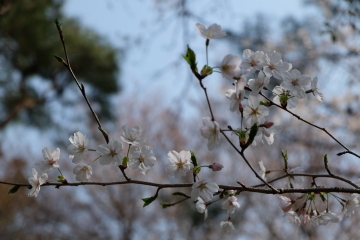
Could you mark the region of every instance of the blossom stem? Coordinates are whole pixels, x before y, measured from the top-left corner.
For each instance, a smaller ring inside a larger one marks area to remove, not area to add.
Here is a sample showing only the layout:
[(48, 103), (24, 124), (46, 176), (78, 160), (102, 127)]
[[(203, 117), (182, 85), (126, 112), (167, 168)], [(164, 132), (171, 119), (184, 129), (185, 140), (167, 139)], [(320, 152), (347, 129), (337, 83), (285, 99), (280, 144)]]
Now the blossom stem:
[(63, 175), (61, 171), (60, 168), (57, 168), (61, 175), (62, 177)]
[(311, 126), (321, 130), (323, 131), (341, 146), (348, 151), (341, 152), (337, 154), (339, 156), (347, 153), (350, 154), (351, 154), (359, 158), (360, 158), (360, 155), (359, 155), (352, 151), (342, 143), (324, 128), (316, 125), (302, 118), (298, 115), (292, 112), (286, 108), (275, 103), (262, 93), (260, 91), (260, 95), (262, 96), (270, 102), (270, 104), (282, 109), (298, 119), (299, 120), (304, 122)]
[(89, 166), (95, 162), (97, 160), (102, 157), (101, 154), (100, 156), (93, 160), (92, 162), (88, 164)]
[(210, 39), (206, 39), (206, 64), (208, 67), (208, 48), (210, 41)]

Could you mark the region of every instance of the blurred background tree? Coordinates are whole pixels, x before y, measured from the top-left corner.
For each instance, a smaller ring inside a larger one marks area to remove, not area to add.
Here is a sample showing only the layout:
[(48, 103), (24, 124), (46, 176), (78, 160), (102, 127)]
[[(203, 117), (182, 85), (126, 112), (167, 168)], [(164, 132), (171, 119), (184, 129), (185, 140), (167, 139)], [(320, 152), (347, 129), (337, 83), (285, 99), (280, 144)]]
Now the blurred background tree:
[[(60, 110), (45, 108), (50, 101), (56, 102), (53, 106), (70, 108), (79, 103), (85, 109), (81, 96), (63, 66), (53, 59), (52, 54), (62, 55), (61, 43), (53, 23), (53, 18), (59, 18), (63, 24), (72, 65), (77, 76), (90, 87), (89, 94), (102, 120), (111, 119), (112, 113), (121, 116), (122, 123), (117, 123), (116, 130), (126, 123), (142, 126), (145, 136), (153, 146), (158, 162), (146, 177), (129, 169), (130, 178), (158, 182), (175, 181), (164, 174), (164, 168), (168, 163), (166, 157), (168, 150), (193, 150), (203, 165), (218, 162), (226, 166), (221, 172), (202, 171), (202, 177), (208, 177), (221, 184), (234, 184), (238, 180), (249, 186), (259, 182), (224, 141), (219, 149), (208, 152), (204, 141), (198, 133), (202, 117), (208, 115), (205, 98), (199, 97), (186, 103), (183, 90), (178, 101), (173, 103), (171, 108), (163, 109), (159, 107), (167, 100), (158, 95), (145, 95), (146, 103), (137, 104), (138, 98), (125, 100), (115, 112), (108, 97), (119, 90), (117, 57), (119, 52), (90, 30), (82, 27), (73, 19), (68, 19), (61, 11), (62, 1), (21, 1), (1, 1), (0, 16), (0, 71), (2, 106), (5, 116), (0, 116), (5, 126), (12, 122), (37, 126), (48, 125), (53, 113)], [(220, 231), (219, 222), (226, 220), (227, 216), (220, 203), (209, 206), (209, 217), (205, 222), (190, 200), (170, 208), (162, 209), (158, 202), (175, 202), (180, 198), (170, 195), (174, 190), (162, 190), (157, 201), (144, 209), (140, 199), (154, 195), (156, 189), (142, 186), (78, 187), (44, 188), (37, 198), (27, 198), (27, 189), (22, 189), (15, 195), (6, 195), (9, 187), (0, 185), (0, 214), (0, 239), (7, 239), (208, 239), (350, 239), (360, 239), (356, 224), (360, 219), (359, 212), (340, 223), (319, 227), (293, 225), (286, 222), (274, 196), (245, 193), (240, 194), (238, 198), (241, 206), (232, 217), (236, 230), (232, 235), (225, 235)], [(238, 31), (228, 31), (229, 37), (221, 41), (235, 50), (231, 53), (241, 55), (244, 49), (281, 52), (285, 60), (301, 71), (314, 77), (318, 73), (320, 85), (324, 92), (325, 103), (321, 105), (309, 97), (296, 108), (296, 113), (315, 123), (330, 129), (349, 147), (355, 150), (360, 150), (358, 120), (360, 112), (358, 85), (359, 57), (359, 23), (360, 9), (358, 1), (335, 0), (318, 1), (306, 0), (305, 4), (316, 7), (319, 18), (311, 16), (300, 19), (290, 16), (284, 19), (275, 34), (270, 27), (268, 17), (260, 14), (238, 26)], [(330, 157), (330, 167), (334, 173), (345, 175), (356, 182), (360, 169), (353, 156), (335, 157), (336, 153), (342, 150), (330, 139), (320, 132), (279, 111), (272, 116), (275, 123), (281, 122), (284, 127), (281, 134), (275, 136), (275, 142), (271, 147), (260, 145), (247, 153), (253, 166), (257, 168), (258, 161), (263, 160), (268, 170), (282, 169), (281, 150), (286, 149), (290, 152), (290, 167), (302, 166), (305, 173), (318, 173), (324, 171), (322, 159), (326, 152)], [(190, 19), (205, 23), (203, 18), (194, 11), (193, 2), (184, 0), (160, 1), (153, 1), (158, 10), (159, 19), (156, 25), (165, 26), (168, 20), (162, 16), (170, 11), (183, 30), (180, 34), (191, 45), (190, 32), (194, 32), (194, 25), (189, 25)], [(219, 78), (219, 85), (209, 82), (212, 103), (220, 125), (238, 127), (239, 121), (228, 110), (228, 101), (222, 96), (230, 85)], [(0, 178), (15, 182), (27, 182), (30, 167), (42, 157), (27, 155), (25, 151), (21, 158), (2, 159), (6, 164)], [(123, 178), (116, 168), (96, 166), (91, 181), (115, 181)], [(64, 155), (60, 165), (66, 176), (71, 176), (72, 167)], [(168, 80), (176, 86), (181, 82), (188, 81), (185, 92), (194, 84), (192, 76), (189, 80), (174, 78)], [(320, 179), (317, 183), (322, 186), (346, 186), (336, 181)], [(209, 6), (207, 14), (217, 7), (217, 2)], [(277, 177), (280, 173), (269, 173), (268, 180)], [(186, 115), (188, 105), (192, 106), (191, 116)], [(333, 199), (329, 199), (335, 209), (340, 210)], [(93, 125), (91, 121), (84, 124), (90, 129)], [(182, 181), (191, 182), (190, 174)], [(18, 151), (15, 147), (2, 151)], [(186, 71), (184, 67), (173, 71)], [(304, 184), (309, 184), (310, 179), (305, 179)], [(149, 47), (149, 41), (142, 41)], [(87, 116), (83, 119), (93, 119)]]
[[(119, 72), (120, 68), (118, 58), (121, 51), (110, 44), (101, 36), (92, 30), (81, 26), (76, 20), (65, 16), (62, 11), (63, 1), (56, 0), (24, 1), (13, 1), (1, 0), (0, 5), (0, 72), (1, 100), (0, 129), (4, 128), (11, 123), (19, 123), (40, 128), (54, 128), (53, 120), (55, 109), (50, 103), (54, 101), (67, 106), (76, 105), (80, 100), (82, 96), (75, 94), (76, 87), (66, 68), (54, 59), (53, 54), (63, 56), (63, 49), (53, 19), (59, 19), (66, 27), (65, 38), (72, 67), (79, 80), (87, 86), (90, 101), (97, 107), (97, 111), (103, 121), (115, 119), (115, 114), (111, 111), (113, 107), (110, 100), (111, 95), (120, 92)], [(71, 94), (77, 96), (67, 97)]]

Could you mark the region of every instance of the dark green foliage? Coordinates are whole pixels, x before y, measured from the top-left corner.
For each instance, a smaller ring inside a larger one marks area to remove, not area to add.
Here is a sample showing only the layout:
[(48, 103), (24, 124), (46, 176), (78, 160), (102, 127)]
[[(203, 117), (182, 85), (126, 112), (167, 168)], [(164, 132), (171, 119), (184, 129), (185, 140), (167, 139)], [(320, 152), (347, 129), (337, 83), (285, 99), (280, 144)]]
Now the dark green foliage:
[(109, 100), (110, 95), (119, 92), (120, 88), (117, 80), (119, 69), (117, 62), (120, 51), (112, 46), (92, 30), (81, 27), (77, 20), (63, 16), (61, 8), (64, 1), (50, 0), (41, 0), (35, 1), (26, 0), (22, 1), (4, 1), (0, 6), (0, 105), (1, 112), (0, 117), (0, 128), (4, 127), (13, 120), (20, 120), (25, 124), (31, 124), (38, 127), (49, 126), (52, 119), (51, 113), (48, 108), (48, 103), (54, 100), (74, 104), (63, 96), (66, 88), (75, 88), (76, 86), (66, 68), (53, 57), (54, 54), (66, 60), (61, 42), (54, 21), (57, 17), (61, 21), (70, 60), (70, 64), (79, 81), (85, 84), (90, 101), (98, 106), (97, 113), (102, 121), (108, 120), (114, 117)]

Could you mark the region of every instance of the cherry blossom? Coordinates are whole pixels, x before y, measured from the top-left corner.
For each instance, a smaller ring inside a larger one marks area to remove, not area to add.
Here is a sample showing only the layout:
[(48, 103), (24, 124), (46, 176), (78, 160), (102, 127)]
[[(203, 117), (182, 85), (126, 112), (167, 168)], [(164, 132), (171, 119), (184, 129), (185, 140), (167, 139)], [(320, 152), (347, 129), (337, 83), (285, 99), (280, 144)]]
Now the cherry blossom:
[(301, 221), (297, 214), (293, 211), (287, 211), (289, 212), (285, 212), (284, 215), (284, 216), (288, 222), (298, 224), (296, 225), (300, 225)]
[(231, 233), (231, 232), (235, 231), (235, 229), (231, 221), (223, 221), (220, 223), (220, 227), (224, 230), (223, 231), (227, 233)]
[(248, 98), (248, 104), (244, 109), (244, 116), (245, 124), (247, 127), (251, 127), (254, 123), (258, 123), (260, 124), (265, 122), (265, 118), (269, 113), (269, 112), (268, 108), (262, 105), (260, 105), (260, 101), (257, 96), (250, 95)]
[(45, 147), (46, 148), (42, 149), (43, 156), (45, 160), (37, 163), (35, 165), (39, 167), (40, 171), (44, 173), (48, 173), (51, 169), (55, 168), (59, 168), (58, 159), (59, 161), (60, 155), (60, 150), (61, 149), (57, 148), (53, 151), (52, 152), (49, 148)]
[(73, 160), (71, 161), (76, 164), (78, 163), (85, 158), (88, 152), (89, 141), (87, 137), (82, 133), (78, 131), (68, 139), (71, 143), (72, 144), (67, 147), (68, 154), (69, 152), (69, 158)]
[(312, 80), (311, 85), (311, 89), (313, 94), (319, 101), (323, 102), (323, 95), (319, 90), (317, 83), (318, 81), (317, 77), (316, 77)]
[(200, 180), (194, 183), (192, 186), (191, 198), (195, 201), (198, 197), (200, 197), (206, 202), (211, 201), (211, 200), (213, 197), (213, 193), (215, 193), (219, 190), (219, 186), (215, 183), (205, 179), (201, 180)]
[(325, 211), (316, 216), (314, 215), (311, 219), (311, 221), (312, 225), (316, 226), (317, 225), (326, 225), (330, 222), (336, 223), (340, 221), (339, 216), (335, 214), (330, 212), (325, 212)]
[(289, 212), (291, 209), (293, 202), (292, 200), (284, 196), (278, 196), (280, 199), (281, 200), (280, 203), (279, 207), (285, 212)]
[(282, 105), (280, 106), (285, 106), (291, 109), (296, 107), (298, 103), (298, 99), (296, 97), (292, 96), (291, 95), (289, 90), (287, 90), (281, 86), (277, 86), (273, 89), (273, 93), (276, 95), (273, 100), (276, 103)]
[(156, 159), (153, 155), (152, 147), (148, 146), (144, 146), (141, 148), (137, 146), (132, 146), (130, 150), (130, 153), (131, 157), (129, 162), (128, 165), (131, 169), (136, 169), (138, 168), (142, 174), (146, 175), (148, 171), (151, 167), (155, 165), (156, 161)]
[(92, 174), (92, 169), (90, 165), (86, 164), (77, 164), (73, 170), (73, 172), (76, 176), (76, 180), (79, 181), (83, 182), (84, 181), (88, 181)]
[(215, 23), (206, 28), (203, 24), (197, 23), (196, 26), (197, 27), (197, 31), (199, 34), (201, 36), (207, 39), (218, 39), (223, 37), (226, 36), (226, 32), (221, 30), (221, 26)]
[(300, 71), (296, 69), (293, 69), (289, 72), (287, 72), (283, 73), (283, 80), (284, 80), (281, 85), (281, 86), (290, 91), (290, 93), (296, 97), (296, 98), (301, 99), (305, 98), (306, 95), (304, 87), (310, 84), (311, 80), (311, 77), (307, 75), (302, 75)]
[(126, 143), (137, 146), (145, 142), (146, 140), (145, 138), (141, 137), (142, 133), (142, 129), (138, 126), (135, 127), (131, 129), (126, 125), (125, 124), (122, 128), (123, 137), (122, 135), (120, 139)]
[(230, 106), (230, 110), (231, 112), (235, 112), (240, 113), (240, 107), (241, 101), (243, 101), (245, 97), (245, 92), (243, 89), (237, 88), (236, 90), (232, 89), (227, 90), (226, 94), (224, 95), (231, 101)]
[(262, 69), (265, 56), (265, 53), (262, 51), (256, 51), (255, 54), (252, 50), (248, 49), (245, 49), (243, 52), (243, 58), (247, 61), (243, 61), (241, 65), (242, 69), (246, 69), (253, 73), (254, 72)]
[(202, 119), (204, 127), (201, 128), (201, 133), (204, 138), (208, 139), (208, 143), (207, 146), (210, 151), (220, 144), (220, 129), (219, 124), (215, 121), (211, 121), (211, 118), (209, 117), (205, 117)]
[(356, 209), (359, 205), (358, 194), (351, 194), (348, 200), (347, 200), (341, 213), (342, 214), (348, 217), (349, 217), (354, 213), (355, 207)]
[(112, 163), (118, 165), (122, 164), (122, 158), (121, 154), (123, 149), (121, 142), (116, 139), (110, 139), (109, 143), (107, 144), (103, 144), (98, 146), (96, 150), (101, 156), (98, 162), (102, 165), (107, 165)]
[(32, 170), (33, 177), (29, 177), (28, 180), (29, 182), (32, 186), (32, 188), (28, 194), (29, 197), (37, 197), (38, 194), (40, 190), (40, 186), (45, 183), (48, 178), (48, 176), (46, 173), (42, 173), (39, 177), (38, 174), (38, 173), (34, 167)]
[(196, 208), (199, 213), (204, 213), (204, 219), (206, 219), (208, 215), (208, 212), (207, 207), (205, 203), (202, 198), (198, 197), (197, 200), (196, 204)]
[(258, 74), (256, 79), (250, 79), (248, 82), (249, 87), (252, 89), (251, 94), (252, 95), (257, 95), (263, 88), (265, 86), (269, 83), (270, 79), (270, 77), (266, 76), (263, 71), (260, 70)]
[(263, 70), (266, 76), (270, 77), (272, 76), (280, 80), (283, 80), (283, 76), (282, 78), (283, 73), (287, 72), (288, 71), (292, 68), (292, 64), (286, 62), (282, 62), (281, 58), (281, 54), (275, 51), (273, 53), (269, 54), (265, 54), (263, 65)]
[(191, 160), (191, 155), (190, 151), (182, 151), (179, 153), (173, 150), (168, 153), (168, 159), (170, 160), (171, 164), (167, 166), (165, 170), (169, 173), (169, 176), (174, 176), (175, 178), (179, 178), (182, 176), (186, 176), (187, 172), (190, 171), (191, 163), (190, 158)]
[(236, 208), (240, 208), (240, 204), (237, 202), (237, 198), (234, 196), (230, 196), (232, 197), (228, 197), (227, 200), (225, 200), (222, 204), (222, 209), (226, 209), (227, 210), (229, 214), (233, 214), (234, 213)]
[(225, 56), (221, 63), (220, 69), (223, 76), (224, 77), (229, 80), (233, 80), (234, 78), (239, 76), (241, 71), (241, 65), (242, 61), (240, 57), (233, 55), (230, 54)]

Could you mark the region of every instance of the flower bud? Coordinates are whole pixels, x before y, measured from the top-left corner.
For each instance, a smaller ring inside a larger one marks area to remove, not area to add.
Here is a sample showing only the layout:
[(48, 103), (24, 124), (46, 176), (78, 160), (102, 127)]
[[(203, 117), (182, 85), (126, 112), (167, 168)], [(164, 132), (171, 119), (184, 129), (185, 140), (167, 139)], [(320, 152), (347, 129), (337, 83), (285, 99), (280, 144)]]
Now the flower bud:
[(243, 113), (244, 108), (241, 102), (239, 104), (239, 110), (242, 115)]
[(265, 123), (261, 125), (266, 128), (270, 128), (275, 124), (272, 122), (265, 122)]
[(210, 168), (214, 171), (221, 171), (224, 166), (222, 164), (216, 163), (211, 164), (213, 165), (209, 165), (209, 169)]

